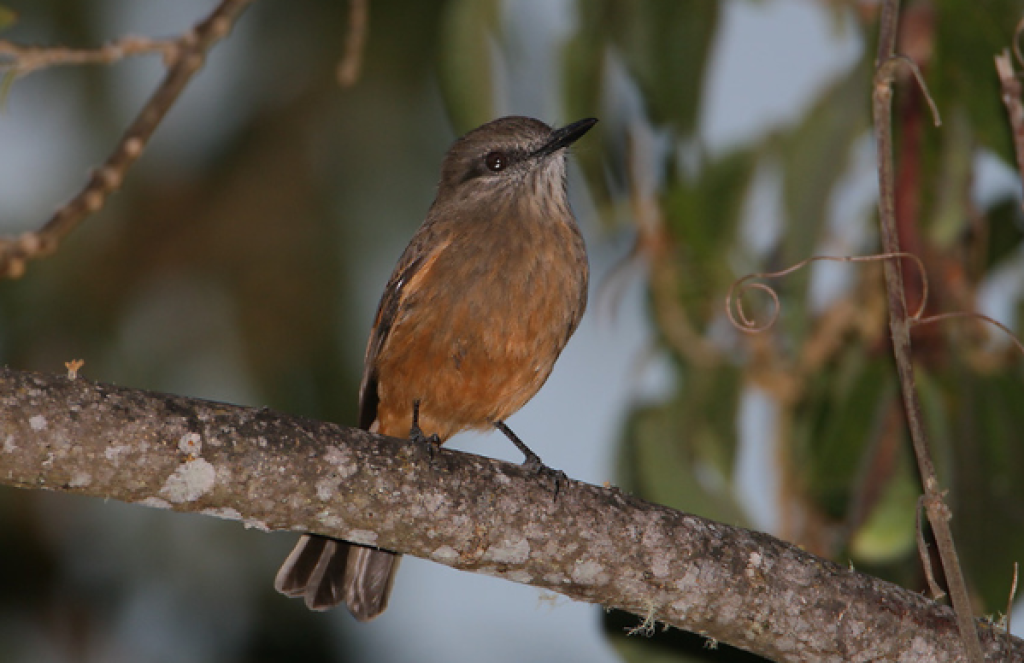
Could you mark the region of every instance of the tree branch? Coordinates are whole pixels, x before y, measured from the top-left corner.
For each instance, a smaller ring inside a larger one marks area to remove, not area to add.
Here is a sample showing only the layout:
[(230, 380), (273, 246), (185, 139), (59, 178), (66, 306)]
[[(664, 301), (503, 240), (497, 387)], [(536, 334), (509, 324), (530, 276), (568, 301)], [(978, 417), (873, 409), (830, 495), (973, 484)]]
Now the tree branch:
[[(203, 65), (207, 53), (217, 42), (226, 37), (242, 12), (253, 0), (223, 0), (209, 16), (190, 30), (170, 42), (151, 42), (149, 46), (164, 53), (168, 68), (165, 77), (140, 111), (104, 164), (94, 171), (84, 188), (62, 207), (37, 231), (27, 232), (16, 238), (0, 238), (0, 277), (18, 278), (25, 272), (27, 262), (53, 253), (64, 238), (84, 219), (102, 208), (108, 196), (120, 188), (126, 173), (139, 156), (158, 126), (193, 76)], [(26, 71), (59, 63), (102, 62), (122, 57), (128, 52), (146, 52), (137, 40), (121, 42), (94, 52), (72, 51), (65, 49), (46, 50), (18, 48), (6, 42), (0, 54), (12, 56), (14, 60), (3, 64), (14, 69)]]
[[(250, 528), (308, 531), (380, 546), (449, 565), (551, 590), (579, 600), (618, 608), (782, 661), (863, 660), (959, 660), (960, 642), (953, 611), (914, 593), (829, 562), (767, 535), (698, 518), (609, 489), (565, 480), (555, 500), (551, 485), (520, 466), (441, 448), (432, 458), (406, 441), (268, 411), (88, 382), (0, 368), (0, 483), (25, 488), (56, 490), (238, 520)], [(1024, 659), (1024, 644), (979, 621), (979, 631), (990, 660)]]

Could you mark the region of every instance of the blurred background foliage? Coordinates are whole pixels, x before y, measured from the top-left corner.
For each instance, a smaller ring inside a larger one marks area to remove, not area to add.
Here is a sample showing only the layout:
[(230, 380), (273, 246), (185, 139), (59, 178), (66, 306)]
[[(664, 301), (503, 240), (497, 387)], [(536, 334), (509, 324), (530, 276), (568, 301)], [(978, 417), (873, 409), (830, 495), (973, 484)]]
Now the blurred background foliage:
[[(71, 357), (84, 357), (89, 379), (271, 407), (323, 419), (352, 423), (367, 322), (353, 312), (371, 309), (399, 248), (425, 213), (441, 153), (456, 135), (498, 114), (526, 111), (553, 122), (597, 115), (603, 121), (575, 154), (606, 244), (626, 234), (634, 248), (601, 278), (591, 311), (616, 302), (639, 264), (653, 343), (634, 363), (667, 365), (671, 378), (652, 396), (629, 395), (615, 450), (618, 482), (646, 498), (698, 514), (771, 532), (814, 552), (917, 590), (925, 589), (913, 538), (918, 485), (891, 358), (880, 265), (818, 264), (773, 282), (782, 306), (778, 325), (759, 335), (743, 335), (727, 323), (722, 302), (732, 282), (748, 273), (781, 269), (814, 254), (866, 254), (877, 250), (869, 101), (878, 5), (856, 0), (818, 1), (836, 33), (860, 45), (853, 59), (820, 87), (796, 117), (722, 146), (706, 141), (708, 96), (726, 14), (744, 1), (569, 0), (552, 4), (491, 0), (381, 0), (373, 3), (362, 80), (344, 92), (333, 82), (348, 10), (342, 1), (257, 2), (221, 46), (108, 207), (18, 282), (0, 284), (0, 361), (21, 369), (56, 371)], [(318, 620), (271, 594), (269, 577), (283, 550), (231, 525), (7, 489), (0, 491), (0, 660), (359, 660), (373, 647), (339, 641), (338, 623)], [(903, 248), (920, 256), (927, 269), (930, 312), (979, 309), (1020, 331), (1024, 307), (1024, 232), (1015, 159), (991, 57), (1009, 46), (1024, 7), (1020, 0), (906, 2), (899, 49), (919, 62), (944, 121), (936, 130), (920, 93), (904, 81), (895, 104), (898, 220)], [(1024, 557), (1024, 361), (999, 333), (975, 321), (956, 321), (916, 328), (913, 339), (928, 433), (954, 516), (953, 527), (979, 615), (1004, 611), (1014, 562)], [(17, 81), (8, 94), (0, 156), (37, 176), (33, 196), (0, 196), (2, 232), (25, 231), (76, 190), (90, 165), (103, 158), (161, 71), (158, 63), (139, 61), (108, 67), (51, 70)], [(0, 36), (42, 44), (91, 45), (128, 33), (169, 34), (181, 31), (214, 5), (199, 0), (143, 11), (132, 0), (7, 2), (19, 16)], [(630, 617), (606, 615), (607, 636), (626, 661), (754, 659), (677, 633), (626, 638)], [(921, 278), (905, 265), (910, 306), (921, 298)], [(32, 150), (60, 155), (36, 174)], [(14, 150), (18, 130), (48, 137)], [(768, 310), (756, 291), (744, 299), (763, 320)]]

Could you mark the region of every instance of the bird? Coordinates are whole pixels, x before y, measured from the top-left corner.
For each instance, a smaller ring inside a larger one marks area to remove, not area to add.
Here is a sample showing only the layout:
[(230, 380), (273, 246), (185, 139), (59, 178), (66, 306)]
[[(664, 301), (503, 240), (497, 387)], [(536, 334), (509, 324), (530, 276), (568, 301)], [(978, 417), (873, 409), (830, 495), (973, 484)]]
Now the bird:
[[(367, 345), (359, 397), (359, 426), (372, 432), (438, 446), (460, 431), (500, 429), (522, 450), (527, 466), (546, 469), (540, 459), (513, 434), (504, 421), (530, 400), (547, 380), (557, 359), (578, 326), (586, 308), (589, 274), (586, 247), (568, 200), (566, 170), (567, 149), (591, 129), (598, 120), (590, 117), (556, 129), (533, 117), (507, 116), (485, 123), (456, 140), (445, 155), (435, 199), (391, 274), (379, 304)], [(285, 561), (275, 579), (275, 588), (285, 596), (302, 598), (309, 609), (320, 612), (344, 602), (357, 621), (370, 621), (385, 611), (401, 556), (383, 549), (305, 533)]]

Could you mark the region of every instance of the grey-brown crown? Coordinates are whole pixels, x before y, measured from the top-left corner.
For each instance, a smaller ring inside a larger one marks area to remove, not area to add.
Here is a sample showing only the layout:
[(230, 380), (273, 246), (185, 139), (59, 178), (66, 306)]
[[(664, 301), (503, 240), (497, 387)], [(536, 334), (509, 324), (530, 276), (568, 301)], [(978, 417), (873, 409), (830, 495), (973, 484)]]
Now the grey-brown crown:
[(487, 123), (469, 132), (455, 142), (447, 154), (442, 167), (441, 194), (478, 179), (485, 187), (489, 183), (522, 181), (528, 173), (549, 162), (551, 157), (558, 157), (557, 175), (563, 176), (564, 150), (588, 131), (598, 120), (590, 118), (576, 122), (560, 129), (554, 129), (538, 119), (519, 116), (508, 116)]

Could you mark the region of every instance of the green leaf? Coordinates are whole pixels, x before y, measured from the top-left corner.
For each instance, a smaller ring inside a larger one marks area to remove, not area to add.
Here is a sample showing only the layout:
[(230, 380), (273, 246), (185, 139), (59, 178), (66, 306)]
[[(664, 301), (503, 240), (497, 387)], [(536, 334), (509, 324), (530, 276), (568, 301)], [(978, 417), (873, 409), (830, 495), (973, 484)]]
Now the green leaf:
[(440, 88), (457, 135), (495, 118), (494, 71), (491, 48), (499, 23), (500, 3), (496, 0), (455, 0), (447, 4), (441, 27), (442, 35), (438, 70)]
[(734, 248), (748, 190), (756, 168), (758, 153), (752, 149), (734, 152), (704, 164), (695, 180), (678, 179), (671, 182), (663, 195), (662, 205), (666, 223), (673, 237), (680, 268), (679, 288), (682, 298), (681, 304), (688, 309), (696, 327), (703, 328), (703, 324), (721, 314), (721, 301), (716, 294), (725, 292), (736, 277), (727, 259)]
[(926, 68), (928, 88), (943, 115), (953, 106), (964, 105), (980, 143), (996, 152), (1008, 163), (1015, 163), (1011, 135), (1005, 108), (1002, 103), (999, 81), (994, 72), (993, 56), (1012, 46), (1015, 28), (1024, 8), (1019, 0), (988, 0), (967, 6), (960, 0), (937, 0), (935, 11), (936, 15), (933, 56)]
[(2, 71), (2, 77), (0, 77), (0, 110), (5, 110), (8, 97), (15, 81), (17, 78), (17, 73), (13, 70), (8, 70), (6, 71)]
[(850, 545), (850, 553), (855, 562), (877, 565), (891, 563), (914, 552), (916, 547), (916, 511), (918, 498), (920, 494), (920, 483), (910, 467), (903, 466), (886, 484), (883, 494), (866, 521), (853, 536)]
[(745, 517), (733, 498), (730, 482), (735, 444), (735, 420), (739, 386), (737, 373), (729, 367), (698, 372), (688, 371), (682, 387), (672, 402), (635, 411), (628, 422), (620, 462), (620, 483), (624, 488), (656, 502), (725, 522), (743, 525)]
[[(792, 265), (813, 255), (825, 230), (829, 202), (836, 186), (847, 169), (852, 148), (869, 128), (868, 100), (871, 72), (868, 62), (862, 62), (840, 80), (825, 89), (803, 119), (781, 142), (781, 161), (783, 172), (783, 195), (784, 221), (780, 260), (782, 267)], [(784, 298), (785, 315), (781, 321), (795, 343), (801, 343), (808, 327), (806, 304), (811, 270), (801, 270), (787, 276), (780, 293)]]
[(1024, 553), (1024, 458), (1021, 432), (1024, 428), (1024, 383), (1018, 361), (995, 374), (978, 374), (965, 365), (947, 375), (943, 385), (947, 395), (946, 408), (955, 435), (954, 454), (954, 477), (951, 494), (947, 500), (954, 512), (952, 523), (960, 557), (971, 585), (983, 600), (987, 612), (1004, 609), (1015, 562), (1020, 562)]
[(704, 1), (647, 0), (626, 4), (631, 10), (619, 33), (619, 41), (631, 72), (639, 84), (653, 123), (673, 125), (682, 135), (692, 134), (697, 120), (710, 51), (716, 32), (720, 3)]
[(7, 29), (17, 22), (18, 16), (16, 12), (4, 5), (0, 5), (0, 31)]

